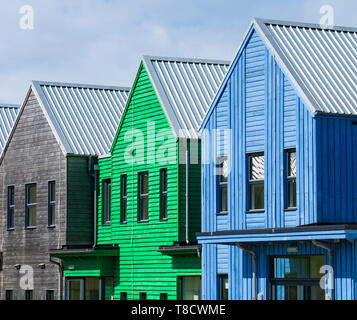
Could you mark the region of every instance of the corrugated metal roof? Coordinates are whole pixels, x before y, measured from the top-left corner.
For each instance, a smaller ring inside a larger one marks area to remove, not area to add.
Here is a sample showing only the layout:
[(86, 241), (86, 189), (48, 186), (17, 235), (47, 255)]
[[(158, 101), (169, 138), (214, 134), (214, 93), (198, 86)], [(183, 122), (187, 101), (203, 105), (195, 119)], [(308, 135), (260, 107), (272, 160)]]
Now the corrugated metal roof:
[(0, 154), (1, 154), (5, 146), (15, 121), (20, 109), (20, 105), (0, 105)]
[(319, 25), (302, 23), (278, 21), (259, 19), (254, 19), (253, 22), (256, 28), (261, 32), (263, 37), (286, 73), (288, 74), (302, 96), (307, 102), (310, 108), (315, 112), (350, 115), (357, 115), (357, 29), (344, 27), (323, 27)]
[(215, 95), (229, 67), (230, 62), (226, 61), (201, 59), (171, 58), (163, 57), (144, 56), (143, 61), (162, 105), (177, 137), (184, 138), (198, 139), (198, 130), (203, 119), (210, 106), (211, 102)]
[(33, 81), (32, 86), (47, 117), (51, 126), (55, 133), (65, 153), (69, 154), (84, 155), (100, 155), (108, 153), (112, 143), (128, 98), (130, 88), (63, 83), (49, 82)]

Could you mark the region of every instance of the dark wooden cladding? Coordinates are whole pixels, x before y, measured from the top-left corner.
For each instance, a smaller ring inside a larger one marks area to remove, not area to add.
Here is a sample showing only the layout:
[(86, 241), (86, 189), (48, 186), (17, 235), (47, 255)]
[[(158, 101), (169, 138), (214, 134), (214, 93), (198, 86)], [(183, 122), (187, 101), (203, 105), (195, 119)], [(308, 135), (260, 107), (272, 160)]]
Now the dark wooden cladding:
[[(92, 243), (92, 181), (87, 171), (88, 161), (86, 157), (66, 157), (62, 151), (58, 142), (33, 92), (31, 92), (19, 120), (0, 167), (0, 250), (3, 254), (3, 269), (0, 273), (0, 299), (5, 299), (5, 291), (9, 289), (13, 290), (13, 298), (17, 300), (25, 298), (25, 291), (20, 288), (20, 280), (24, 275), (14, 265), (27, 265), (33, 267), (34, 283), (34, 299), (46, 300), (46, 290), (54, 289), (54, 298), (58, 299), (58, 267), (48, 262), (48, 250), (53, 249), (58, 249), (66, 245), (87, 245)], [(31, 229), (25, 229), (25, 186), (29, 183), (36, 183), (37, 188), (36, 227)], [(55, 226), (48, 227), (48, 181), (56, 181), (56, 205)], [(15, 187), (15, 215), (14, 230), (7, 230), (7, 188), (10, 184)], [(40, 268), (39, 264), (45, 264), (45, 269)], [(81, 202), (86, 205), (80, 207)]]

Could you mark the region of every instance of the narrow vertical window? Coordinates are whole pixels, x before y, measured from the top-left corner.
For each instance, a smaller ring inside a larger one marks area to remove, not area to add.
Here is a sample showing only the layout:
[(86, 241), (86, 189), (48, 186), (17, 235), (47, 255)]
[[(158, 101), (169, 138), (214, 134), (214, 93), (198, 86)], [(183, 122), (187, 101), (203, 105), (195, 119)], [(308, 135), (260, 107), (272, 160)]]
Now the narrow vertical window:
[(168, 300), (168, 294), (166, 293), (160, 293), (160, 300)]
[(14, 186), (9, 186), (8, 189), (8, 197), (7, 216), (7, 229), (10, 230), (14, 229), (14, 212), (15, 208), (14, 199), (14, 193), (15, 191)]
[(10, 301), (8, 300), (13, 300), (13, 290), (6, 290), (5, 295), (5, 300)]
[(224, 274), (226, 275), (220, 275), (219, 278), (220, 298), (220, 300), (228, 300), (228, 275)]
[(127, 300), (127, 292), (121, 292), (120, 295), (120, 300)]
[(33, 290), (25, 290), (25, 300), (33, 300)]
[(55, 221), (56, 203), (56, 185), (55, 181), (49, 181), (48, 184), (48, 226), (53, 226), (55, 225)]
[(160, 219), (163, 220), (167, 220), (168, 216), (167, 201), (167, 169), (161, 169), (160, 172)]
[(139, 295), (139, 299), (142, 300), (146, 300), (146, 293), (144, 292), (140, 292)]
[(25, 187), (25, 198), (26, 203), (25, 214), (25, 224), (26, 228), (36, 227), (36, 220), (37, 194), (37, 189), (36, 184), (27, 184)]
[(54, 290), (50, 289), (48, 290), (46, 290), (46, 300), (54, 300)]
[(109, 179), (105, 179), (102, 183), (103, 187), (102, 192), (102, 202), (103, 212), (102, 221), (103, 225), (108, 224), (110, 224), (111, 218), (111, 180)]
[(286, 200), (287, 208), (296, 208), (296, 198), (297, 200), (296, 193), (296, 149), (291, 149), (286, 152), (287, 157), (286, 158), (286, 162), (287, 168), (286, 172), (287, 176), (286, 177), (287, 181), (286, 186), (286, 192), (287, 198)]
[(227, 156), (219, 156), (217, 159), (217, 164), (218, 190), (217, 198), (218, 202), (218, 213), (227, 213), (228, 211), (228, 163)]
[(263, 152), (258, 154), (250, 155), (249, 158), (249, 210), (264, 210), (264, 156)]
[(139, 191), (138, 198), (138, 204), (139, 212), (138, 221), (148, 221), (148, 172), (141, 172), (139, 173), (138, 182)]
[(127, 175), (121, 175), (121, 185), (120, 198), (121, 196), (120, 203), (120, 222), (122, 223), (126, 223), (127, 219)]

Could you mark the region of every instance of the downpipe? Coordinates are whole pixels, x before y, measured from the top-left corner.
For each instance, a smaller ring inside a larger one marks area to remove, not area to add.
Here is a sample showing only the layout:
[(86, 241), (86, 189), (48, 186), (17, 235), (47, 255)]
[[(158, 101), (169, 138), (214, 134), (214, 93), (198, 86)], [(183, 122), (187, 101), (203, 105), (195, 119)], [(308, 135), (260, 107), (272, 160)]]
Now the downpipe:
[(53, 260), (50, 254), (48, 254), (48, 260), (49, 262), (58, 266), (59, 277), (58, 278), (58, 300), (62, 300), (63, 296), (63, 267), (61, 263), (57, 261)]
[(236, 243), (236, 246), (242, 250), (250, 254), (251, 254), (252, 258), (252, 297), (253, 300), (257, 300), (257, 288), (256, 271), (256, 267), (257, 257), (256, 253), (252, 250), (245, 247), (239, 243)]
[(328, 270), (328, 273), (329, 293), (325, 295), (327, 301), (328, 300), (333, 300), (333, 288), (334, 284), (333, 265), (333, 250), (328, 246), (316, 240), (312, 240), (313, 245), (314, 245), (317, 247), (327, 250), (328, 254), (328, 262), (330, 270)]

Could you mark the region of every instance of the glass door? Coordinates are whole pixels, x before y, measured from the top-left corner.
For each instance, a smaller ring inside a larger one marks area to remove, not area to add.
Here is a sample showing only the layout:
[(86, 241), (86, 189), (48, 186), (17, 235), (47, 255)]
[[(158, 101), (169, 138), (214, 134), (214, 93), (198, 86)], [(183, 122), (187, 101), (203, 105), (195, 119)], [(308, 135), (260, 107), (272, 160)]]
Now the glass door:
[(320, 273), (320, 269), (324, 264), (324, 255), (313, 255), (311, 256), (289, 256), (273, 257), (271, 260), (271, 296), (273, 300), (325, 300), (325, 291), (320, 286), (320, 280), (322, 276)]
[(84, 300), (84, 279), (68, 279), (67, 282), (67, 300)]

